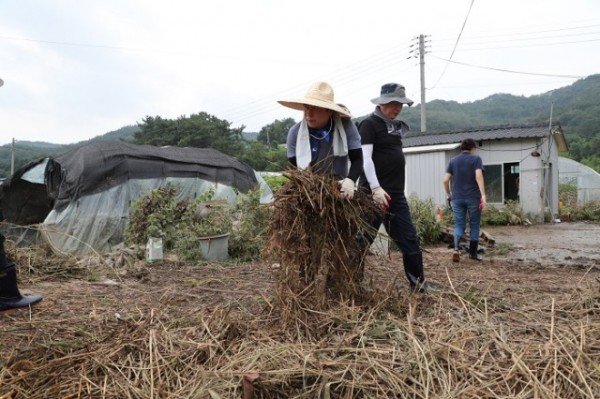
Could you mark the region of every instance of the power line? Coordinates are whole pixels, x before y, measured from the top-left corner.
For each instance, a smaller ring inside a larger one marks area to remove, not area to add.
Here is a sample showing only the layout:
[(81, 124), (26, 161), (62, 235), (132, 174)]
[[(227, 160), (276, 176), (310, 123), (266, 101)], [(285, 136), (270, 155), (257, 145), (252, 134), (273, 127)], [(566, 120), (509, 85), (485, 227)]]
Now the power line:
[(485, 47), (479, 48), (461, 48), (460, 52), (469, 51), (492, 50), (514, 48), (520, 48), (539, 47), (559, 45), (570, 44), (584, 43), (595, 42), (600, 41), (600, 38), (593, 38), (595, 39), (590, 39), (574, 41), (553, 42), (549, 43), (527, 44), (523, 45), (507, 46)]
[[(519, 86), (517, 87), (528, 86), (540, 85), (557, 84), (561, 84), (565, 81), (553, 81), (551, 82), (545, 81), (543, 82), (516, 83), (495, 84), (491, 85), (486, 84), (484, 85), (462, 85), (442, 86), (438, 86), (437, 89), (469, 89), (479, 87), (479, 88), (494, 87), (498, 87), (502, 86), (506, 87)], [(570, 80), (574, 78), (563, 78)]]
[[(392, 50), (388, 49), (374, 54), (333, 71), (318, 78), (314, 78), (309, 81), (301, 83), (285, 89), (274, 92), (266, 96), (247, 103), (231, 107), (223, 112), (235, 115), (246, 113), (253, 109), (259, 109), (264, 107), (266, 103), (271, 104), (277, 98), (292, 95), (301, 89), (306, 89), (306, 86), (318, 79), (326, 80), (331, 79), (342, 79), (357, 75), (357, 71), (361, 71), (365, 72), (378, 67), (381, 63), (380, 60), (384, 60), (383, 63), (388, 64), (399, 61), (397, 59), (403, 57), (404, 52), (397, 50), (399, 45), (395, 45)], [(408, 42), (402, 43), (407, 44)]]
[[(345, 76), (336, 78), (336, 87), (342, 87), (355, 81), (357, 76), (363, 76), (370, 73), (398, 65), (398, 58), (392, 58), (385, 62), (375, 65), (366, 67), (361, 70), (355, 71)], [(257, 105), (251, 109), (240, 111), (228, 116), (229, 119), (238, 120), (254, 117), (280, 107), (275, 101), (274, 97), (271, 96), (264, 99), (264, 103), (260, 105)], [(406, 60), (400, 59), (400, 63)]]
[[(560, 39), (574, 36), (595, 35), (600, 33), (600, 31), (594, 31), (590, 32), (585, 32), (560, 35), (545, 36), (541, 37), (519, 38), (503, 39), (499, 40), (481, 41), (466, 43), (467, 38), (463, 39), (463, 46), (461, 46), (461, 51), (465, 50), (464, 46), (483, 45), (496, 43), (515, 42), (523, 42), (539, 40), (552, 39)], [(450, 47), (446, 45), (443, 45), (436, 48), (445, 48)]]
[[(581, 26), (542, 30), (530, 31), (519, 32), (518, 29), (512, 29), (511, 33), (499, 34), (486, 35), (470, 36), (465, 36), (463, 40), (469, 40), (474, 39), (485, 38), (504, 37), (530, 35), (542, 33), (555, 32), (561, 31), (581, 29), (594, 28), (600, 26), (600, 24), (595, 24), (591, 25), (587, 25)], [(455, 40), (452, 38), (442, 38), (436, 40), (441, 42), (445, 41), (450, 41)]]
[[(475, 0), (471, 0), (471, 2), (466, 16), (458, 36), (454, 45), (454, 47), (449, 58), (449, 60), (451, 60), (454, 54), (460, 40), (460, 39), (465, 27), (472, 8)], [(429, 89), (434, 88), (435, 88), (444, 75), (446, 71), (449, 64), (449, 61), (445, 66), (440, 76), (437, 80), (435, 84)]]
[(577, 79), (582, 78), (585, 76), (575, 75), (568, 75), (550, 74), (531, 72), (517, 71), (499, 68), (490, 67), (471, 64), (452, 60), (446, 59), (432, 55), (432, 57), (439, 59), (443, 61), (450, 62), (456, 64), (467, 66), (475, 68), (505, 72), (512, 73), (529, 75), (540, 76), (554, 77), (569, 78), (575, 78)]
[[(362, 60), (357, 63), (356, 62), (332, 73), (319, 78), (325, 80), (335, 80), (337, 87), (343, 86), (348, 83), (353, 82), (358, 77), (396, 65), (400, 62), (406, 62), (405, 53), (396, 51), (396, 56), (390, 56), (390, 51), (386, 50), (379, 56), (371, 56)], [(277, 93), (254, 101), (250, 105), (246, 104), (223, 111), (228, 114), (230, 119), (242, 119), (256, 116), (278, 107), (274, 100), (277, 96)], [(300, 88), (312, 83), (315, 79), (313, 79), (305, 84), (296, 85), (293, 89)], [(279, 92), (280, 96), (290, 93), (290, 88)], [(380, 63), (379, 59), (384, 59)]]

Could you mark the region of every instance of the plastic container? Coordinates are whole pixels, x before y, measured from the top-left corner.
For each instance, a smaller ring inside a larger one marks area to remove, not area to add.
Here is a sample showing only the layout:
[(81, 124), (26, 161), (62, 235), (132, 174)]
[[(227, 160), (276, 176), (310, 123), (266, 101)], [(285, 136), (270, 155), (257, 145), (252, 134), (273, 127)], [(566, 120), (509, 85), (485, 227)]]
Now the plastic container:
[(204, 259), (208, 261), (215, 261), (224, 260), (228, 258), (228, 243), (229, 233), (225, 233), (225, 234), (207, 237), (203, 237), (198, 240), (200, 244), (202, 253)]
[(162, 238), (149, 237), (146, 247), (146, 260), (149, 262), (153, 262), (158, 261), (163, 259), (163, 245)]

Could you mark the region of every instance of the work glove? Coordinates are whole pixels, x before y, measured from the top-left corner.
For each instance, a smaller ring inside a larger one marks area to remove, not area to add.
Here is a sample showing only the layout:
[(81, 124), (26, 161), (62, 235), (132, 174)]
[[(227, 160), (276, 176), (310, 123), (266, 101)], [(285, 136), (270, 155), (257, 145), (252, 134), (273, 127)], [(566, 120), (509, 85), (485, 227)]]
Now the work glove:
[(388, 194), (383, 188), (379, 187), (378, 187), (373, 190), (372, 190), (374, 202), (381, 208), (385, 210), (389, 209), (389, 202), (391, 198)]
[(345, 199), (352, 199), (354, 195), (355, 190), (356, 190), (354, 181), (348, 178), (343, 179), (339, 181), (339, 182), (341, 186), (340, 190), (341, 194), (341, 197)]

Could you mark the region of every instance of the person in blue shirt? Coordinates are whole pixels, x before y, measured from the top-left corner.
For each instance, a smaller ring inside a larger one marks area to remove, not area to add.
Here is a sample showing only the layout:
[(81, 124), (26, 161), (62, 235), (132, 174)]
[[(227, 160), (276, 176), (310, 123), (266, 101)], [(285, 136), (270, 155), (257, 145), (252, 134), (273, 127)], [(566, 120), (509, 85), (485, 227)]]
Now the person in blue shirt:
[(455, 223), (454, 232), (454, 252), (452, 258), (454, 262), (460, 262), (459, 247), (459, 242), (465, 231), (467, 214), (469, 217), (470, 234), (469, 257), (474, 260), (481, 261), (482, 259), (478, 254), (478, 247), (480, 228), (481, 213), (486, 204), (486, 200), (482, 159), (475, 154), (476, 146), (474, 139), (468, 138), (462, 141), (460, 147), (461, 153), (451, 159), (444, 176), (443, 182), (448, 201), (451, 205)]

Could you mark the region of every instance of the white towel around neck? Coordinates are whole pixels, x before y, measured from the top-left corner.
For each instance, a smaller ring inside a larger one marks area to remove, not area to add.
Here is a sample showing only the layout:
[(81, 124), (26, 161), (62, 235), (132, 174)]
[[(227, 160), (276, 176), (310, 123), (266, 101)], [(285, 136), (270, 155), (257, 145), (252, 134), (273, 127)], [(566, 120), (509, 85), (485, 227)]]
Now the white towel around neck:
[[(306, 169), (309, 165), (311, 161), (311, 150), (309, 134), (309, 130), (305, 120), (303, 119), (300, 125), (296, 141), (296, 158), (297, 168)], [(346, 133), (341, 119), (337, 114), (334, 118), (333, 136), (332, 147), (334, 156), (346, 156), (348, 153), (348, 149)]]

